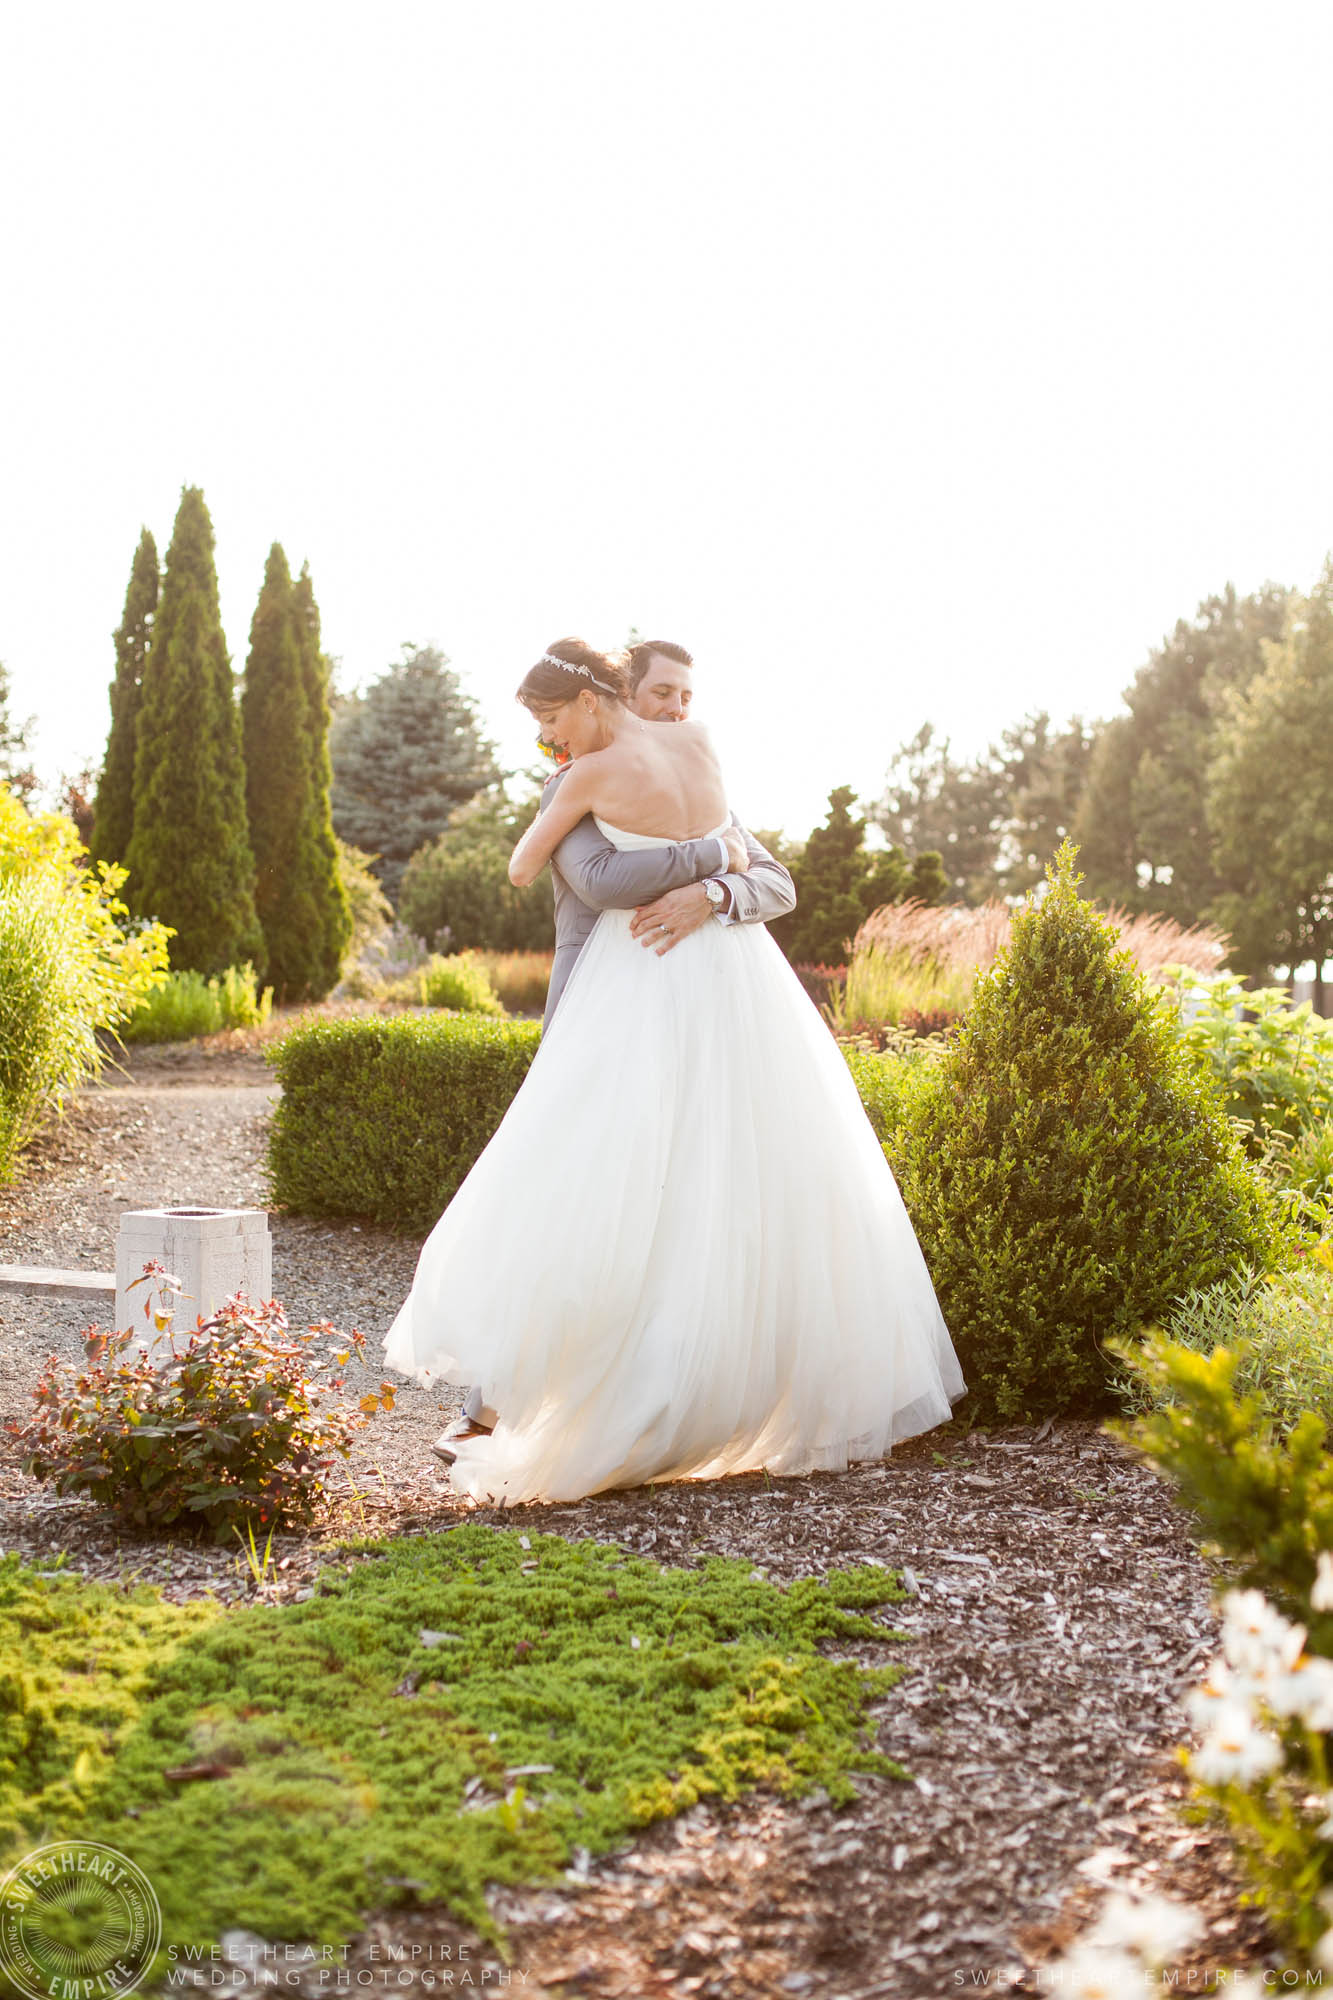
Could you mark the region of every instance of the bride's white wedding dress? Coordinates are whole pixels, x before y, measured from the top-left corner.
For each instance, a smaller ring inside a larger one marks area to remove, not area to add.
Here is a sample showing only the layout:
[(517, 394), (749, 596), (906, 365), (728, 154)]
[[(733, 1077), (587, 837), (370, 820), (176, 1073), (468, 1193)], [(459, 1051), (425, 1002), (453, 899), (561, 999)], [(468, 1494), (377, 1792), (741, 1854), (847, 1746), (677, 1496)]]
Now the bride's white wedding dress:
[[(942, 1423), (966, 1388), (913, 1228), (844, 1061), (822, 1018), (763, 925), (707, 923), (661, 957), (630, 935), (631, 911), (606, 910), (588, 939), (542, 1044), (506, 1116), (423, 1246), (412, 1287), (385, 1341), (388, 1364), (427, 1383), (475, 1384), (500, 1415), (493, 1433), (462, 1442), (449, 1475), (455, 1488), (484, 1501), (570, 1500), (613, 1486), (758, 1469), (792, 1475), (883, 1456), (893, 1442)], [(597, 821), (619, 849), (663, 844)]]

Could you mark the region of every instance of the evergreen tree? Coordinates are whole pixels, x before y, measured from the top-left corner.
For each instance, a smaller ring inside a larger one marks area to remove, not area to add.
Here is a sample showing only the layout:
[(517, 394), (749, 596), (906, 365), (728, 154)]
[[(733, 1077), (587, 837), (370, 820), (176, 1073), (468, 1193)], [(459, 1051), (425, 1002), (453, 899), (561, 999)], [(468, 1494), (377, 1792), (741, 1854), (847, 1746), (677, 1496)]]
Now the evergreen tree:
[(1091, 758), (1075, 827), (1092, 896), (1134, 911), (1161, 911), (1187, 927), (1203, 921), (1227, 887), (1207, 815), (1208, 771), (1215, 751), (1218, 727), (1232, 693), (1248, 686), (1263, 667), (1265, 643), (1280, 640), (1290, 591), (1270, 583), (1249, 597), (1238, 597), (1233, 585), (1202, 603), (1192, 624), (1183, 620), (1152, 654), (1124, 696), (1130, 712), (1108, 724)]
[(1263, 974), (1274, 964), (1294, 968), (1309, 959), (1315, 966), (1315, 1011), (1324, 1011), (1324, 965), (1333, 952), (1333, 561), (1330, 557), (1311, 596), (1292, 604), (1282, 642), (1268, 645), (1265, 669), (1242, 691), (1234, 692), (1217, 738), (1208, 796), (1209, 823), (1217, 844), (1217, 860), (1230, 885), (1219, 893), (1212, 914), (1232, 933), (1232, 964), (1248, 974)]
[(944, 1056), (933, 1084), (891, 1152), (979, 1418), (1012, 1422), (1102, 1406), (1111, 1374), (1101, 1345), (1107, 1334), (1135, 1335), (1189, 1289), (1222, 1281), (1246, 1264), (1265, 1264), (1271, 1215), (1213, 1090), (1182, 1047), (1174, 1024), (1105, 919), (1079, 898), (1074, 848), (1066, 842), (1048, 873), (1049, 893), (1014, 919), (1010, 946), (977, 985), (966, 1025)]
[(350, 932), (350, 918), (340, 878), (329, 815), (327, 780), (327, 707), (317, 613), (307, 571), (294, 586), (283, 549), (273, 544), (253, 620), (241, 705), (246, 777), (247, 817), (255, 862), (255, 902), (267, 949), (268, 976), (280, 1002), (322, 997), (337, 980), (340, 957)]
[(797, 894), (796, 907), (768, 926), (793, 964), (845, 964), (853, 936), (873, 909), (911, 897), (929, 902), (940, 901), (949, 888), (938, 853), (926, 853), (911, 861), (895, 847), (872, 853), (863, 845), (867, 820), (853, 816), (854, 792), (844, 785), (831, 791), (826, 822), (813, 830), (800, 853), (789, 861)]
[(320, 943), (311, 993), (325, 994), (336, 983), (354, 932), (354, 919), (332, 819), (332, 772), (329, 742), (331, 722), (331, 665), (322, 648), (320, 618), (307, 563), (294, 585), (294, 603), (302, 663), (311, 782), (308, 825), (311, 848), (310, 871), (312, 892), (320, 919)]
[(122, 864), (128, 851), (134, 824), (134, 779), (137, 727), (143, 677), (159, 598), (160, 580), (156, 544), (150, 531), (144, 527), (135, 553), (121, 621), (114, 634), (116, 666), (110, 689), (111, 724), (94, 804), (90, 852), (93, 858)]
[(338, 837), (375, 855), (378, 874), (391, 900), (396, 902), (406, 862), (415, 851), (445, 830), (455, 809), (499, 778), (491, 745), (482, 738), (473, 703), (463, 692), (444, 655), (436, 649), (409, 647), (403, 660), (393, 665), (362, 695), (343, 703), (335, 714), (330, 739), (333, 773), (333, 821)]
[(134, 767), (134, 826), (125, 862), (131, 873), (125, 890), (136, 912), (154, 915), (175, 927), (172, 966), (210, 974), (249, 961), (263, 974), (264, 942), (254, 906), (254, 864), (247, 829), (240, 723), (219, 611), (211, 522), (200, 489), (185, 488), (178, 510), (140, 693)]

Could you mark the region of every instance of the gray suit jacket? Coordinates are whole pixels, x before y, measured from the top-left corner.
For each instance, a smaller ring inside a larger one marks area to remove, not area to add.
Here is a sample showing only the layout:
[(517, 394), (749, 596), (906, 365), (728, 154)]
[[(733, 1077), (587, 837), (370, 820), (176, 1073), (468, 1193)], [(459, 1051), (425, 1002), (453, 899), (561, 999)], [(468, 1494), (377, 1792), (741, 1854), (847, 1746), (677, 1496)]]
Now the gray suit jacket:
[[(633, 908), (650, 902), (671, 890), (712, 876), (726, 883), (736, 921), (766, 923), (795, 907), (795, 888), (789, 872), (732, 818), (744, 838), (751, 863), (748, 873), (740, 875), (721, 872), (716, 836), (623, 852), (605, 838), (589, 814), (558, 845), (551, 863), (555, 902), (556, 947), (543, 1025), (548, 1028), (574, 964), (604, 908)], [(557, 771), (544, 788), (540, 809), (547, 808), (564, 774)]]

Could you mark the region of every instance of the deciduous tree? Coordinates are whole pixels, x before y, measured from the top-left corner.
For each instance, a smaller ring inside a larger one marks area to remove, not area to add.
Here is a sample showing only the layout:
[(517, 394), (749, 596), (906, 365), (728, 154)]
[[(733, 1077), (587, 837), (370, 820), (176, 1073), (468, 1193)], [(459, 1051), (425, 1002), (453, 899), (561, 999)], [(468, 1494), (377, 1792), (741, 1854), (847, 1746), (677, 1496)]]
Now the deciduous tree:
[(1228, 880), (1214, 904), (1215, 919), (1232, 933), (1232, 963), (1247, 974), (1314, 961), (1316, 1011), (1324, 1011), (1324, 964), (1333, 951), (1333, 561), (1330, 557), (1310, 597), (1292, 602), (1281, 641), (1265, 645), (1265, 667), (1245, 688), (1232, 692), (1216, 742), (1208, 791), (1208, 815), (1219, 865)]

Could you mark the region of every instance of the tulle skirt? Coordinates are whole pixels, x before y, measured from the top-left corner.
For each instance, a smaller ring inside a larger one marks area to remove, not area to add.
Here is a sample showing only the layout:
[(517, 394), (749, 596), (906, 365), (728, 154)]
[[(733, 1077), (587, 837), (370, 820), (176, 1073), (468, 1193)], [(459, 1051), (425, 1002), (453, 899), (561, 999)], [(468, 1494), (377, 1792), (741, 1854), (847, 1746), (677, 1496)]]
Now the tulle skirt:
[(499, 1415), (493, 1434), (463, 1442), (449, 1478), (477, 1501), (570, 1500), (611, 1487), (764, 1468), (777, 1475), (842, 1469), (946, 1420), (966, 1386), (900, 1193), (827, 1026), (763, 926), (706, 924), (661, 958), (631, 937), (629, 912), (605, 911), (591, 935), (528, 1074), (501, 1124), (423, 1246), (411, 1291), (386, 1337), (386, 1362), (425, 1383), (476, 1384)]

